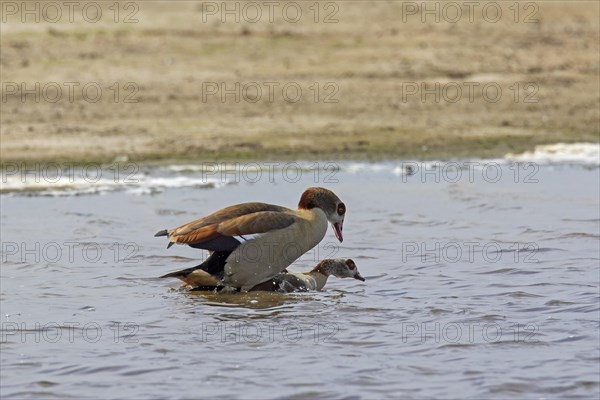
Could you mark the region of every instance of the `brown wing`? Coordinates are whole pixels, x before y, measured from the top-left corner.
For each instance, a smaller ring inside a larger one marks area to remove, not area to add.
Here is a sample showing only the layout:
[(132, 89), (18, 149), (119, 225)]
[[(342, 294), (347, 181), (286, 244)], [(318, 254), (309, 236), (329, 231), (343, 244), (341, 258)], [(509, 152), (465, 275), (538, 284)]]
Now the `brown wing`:
[(284, 228), (292, 224), (296, 218), (287, 208), (261, 203), (247, 203), (226, 208), (206, 217), (168, 231), (170, 242), (186, 244), (199, 248), (206, 248), (201, 245), (206, 243), (209, 250), (220, 238), (261, 233)]
[(264, 203), (253, 202), (249, 203), (245, 203), (224, 208), (207, 216), (188, 223), (176, 228), (168, 230), (169, 237), (179, 235), (184, 235), (208, 225), (218, 224), (224, 221), (238, 217), (258, 212), (267, 211), (285, 212), (290, 211), (288, 208)]

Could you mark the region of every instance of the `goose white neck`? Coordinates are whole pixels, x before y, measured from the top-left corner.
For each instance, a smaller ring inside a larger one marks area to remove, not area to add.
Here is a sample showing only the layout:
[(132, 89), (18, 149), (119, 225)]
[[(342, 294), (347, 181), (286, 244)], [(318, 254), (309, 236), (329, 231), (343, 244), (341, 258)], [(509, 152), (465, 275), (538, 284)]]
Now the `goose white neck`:
[(326, 283), (328, 279), (328, 275), (326, 275), (319, 271), (312, 271), (307, 273), (307, 275), (313, 279), (314, 281), (315, 286), (313, 290), (317, 290), (318, 291), (322, 290)]

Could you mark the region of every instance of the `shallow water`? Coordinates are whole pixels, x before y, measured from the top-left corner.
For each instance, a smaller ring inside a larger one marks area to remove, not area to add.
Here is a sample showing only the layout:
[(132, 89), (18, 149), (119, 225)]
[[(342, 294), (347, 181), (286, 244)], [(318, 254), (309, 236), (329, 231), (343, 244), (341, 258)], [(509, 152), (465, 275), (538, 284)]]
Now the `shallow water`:
[[(535, 165), (499, 163), (501, 178), (480, 165), (458, 178), (450, 167), (399, 163), (347, 164), (333, 176), (305, 170), (297, 183), (276, 171), (272, 180), (264, 175), (254, 183), (243, 180), (229, 185), (218, 179), (207, 184), (193, 168), (147, 169), (144, 178), (186, 176), (192, 184), (130, 190), (101, 190), (91, 195), (37, 191), (13, 192), (2, 196), (1, 341), (1, 398), (204, 398), (216, 396), (251, 398), (597, 398), (600, 393), (599, 294), (600, 227), (599, 170), (597, 166)], [(323, 292), (285, 295), (262, 293), (238, 295), (191, 294), (177, 289), (178, 281), (155, 278), (175, 269), (191, 266), (206, 254), (177, 245), (166, 251), (165, 238), (153, 238), (154, 233), (240, 201), (266, 201), (294, 207), (303, 188), (317, 184), (330, 187), (348, 206), (343, 245), (337, 244), (331, 230), (317, 249), (298, 260), (293, 269), (306, 270), (325, 257), (353, 257), (367, 282), (331, 278)]]

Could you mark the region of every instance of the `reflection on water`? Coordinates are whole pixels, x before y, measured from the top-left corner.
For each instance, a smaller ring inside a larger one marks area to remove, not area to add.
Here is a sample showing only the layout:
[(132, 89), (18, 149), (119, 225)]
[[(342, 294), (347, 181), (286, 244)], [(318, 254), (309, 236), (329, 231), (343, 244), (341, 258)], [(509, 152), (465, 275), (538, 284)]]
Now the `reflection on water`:
[[(322, 183), (312, 172), (296, 182), (263, 180), (204, 188), (164, 186), (150, 195), (124, 190), (98, 195), (56, 197), (7, 195), (2, 197), (2, 259), (0, 297), (2, 307), (1, 398), (92, 398), (101, 392), (103, 398), (186, 398), (219, 396), (253, 398), (338, 398), (353, 394), (363, 398), (445, 398), (568, 397), (597, 398), (599, 394), (599, 260), (600, 214), (598, 203), (599, 169), (579, 166), (540, 166), (532, 183), (515, 178), (515, 165), (502, 165), (502, 180), (476, 174), (474, 179), (438, 179), (424, 166), (414, 166), (410, 175), (394, 173), (395, 163), (386, 168), (361, 166), (339, 171), (334, 182)], [(348, 205), (344, 244), (338, 245), (331, 231), (317, 248), (302, 257), (292, 269), (305, 272), (325, 257), (353, 257), (367, 282), (330, 278), (324, 292), (287, 294), (256, 292), (244, 294), (193, 293), (178, 288), (180, 281), (156, 279), (162, 274), (197, 264), (206, 254), (180, 245), (165, 250), (165, 242), (152, 237), (157, 230), (177, 225), (230, 204), (254, 200), (294, 206), (304, 188), (318, 184), (332, 188)]]
[(218, 293), (189, 291), (185, 294), (196, 300), (203, 302), (203, 304), (219, 307), (227, 307), (234, 306), (253, 309), (269, 309), (283, 305), (287, 303), (292, 303), (308, 299), (302, 296), (300, 297), (289, 294), (274, 293), (266, 292), (232, 293)]

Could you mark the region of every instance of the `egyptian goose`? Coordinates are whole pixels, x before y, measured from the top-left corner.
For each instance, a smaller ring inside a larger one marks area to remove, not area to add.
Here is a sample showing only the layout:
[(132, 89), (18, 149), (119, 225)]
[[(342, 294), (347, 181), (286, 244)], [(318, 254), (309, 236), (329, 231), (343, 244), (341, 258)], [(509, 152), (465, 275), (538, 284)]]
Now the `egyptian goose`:
[(339, 278), (353, 278), (364, 282), (366, 280), (359, 273), (355, 263), (352, 259), (326, 259), (322, 261), (309, 272), (299, 273), (284, 272), (279, 274), (265, 282), (254, 287), (249, 291), (273, 291), (286, 293), (298, 291), (318, 291), (322, 290), (326, 283), (329, 276), (333, 275)]
[[(188, 245), (194, 248), (209, 250), (213, 253), (205, 262), (188, 270), (203, 270), (208, 274), (202, 278), (211, 281), (217, 280), (220, 285), (247, 291), (256, 285), (266, 281), (280, 273), (302, 255), (318, 244), (325, 236), (328, 220), (332, 225), (336, 237), (341, 243), (343, 239), (342, 232), (346, 206), (333, 192), (325, 188), (313, 187), (304, 191), (300, 199), (297, 210), (264, 203), (246, 203), (228, 207), (202, 218), (173, 229), (159, 231), (155, 236), (167, 236), (169, 240), (168, 248), (175, 243)], [(243, 235), (257, 235), (247, 240)]]
[[(360, 274), (353, 260), (349, 259), (327, 259), (322, 261), (309, 272), (301, 273), (296, 273), (285, 271), (280, 273), (266, 281), (253, 287), (248, 291), (270, 291), (286, 293), (298, 291), (318, 291), (322, 290), (326, 283), (329, 276), (333, 275), (339, 278), (352, 278), (363, 281), (366, 281)], [(192, 286), (192, 291), (219, 291), (223, 289), (218, 280), (212, 277), (203, 270), (190, 268), (191, 269), (174, 272), (163, 276), (160, 278), (171, 277), (176, 277), (185, 282), (183, 286)]]

